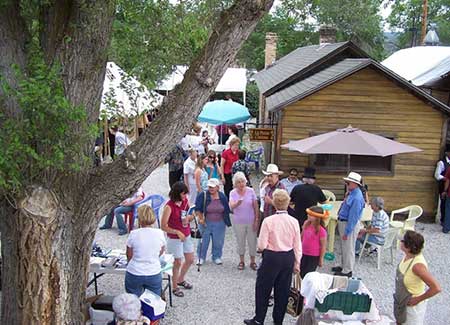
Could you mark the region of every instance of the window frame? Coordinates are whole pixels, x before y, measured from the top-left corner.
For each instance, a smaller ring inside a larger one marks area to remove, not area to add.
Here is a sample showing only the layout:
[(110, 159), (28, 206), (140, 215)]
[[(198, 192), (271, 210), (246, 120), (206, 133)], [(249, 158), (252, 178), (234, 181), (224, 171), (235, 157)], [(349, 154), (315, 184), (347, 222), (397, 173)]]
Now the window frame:
[[(359, 155), (350, 155), (350, 167), (351, 171), (357, 172), (366, 175), (392, 176), (394, 176), (395, 172), (395, 155), (388, 156), (380, 158), (389, 158), (389, 156), (391, 160), (389, 170), (379, 170), (359, 168), (351, 168), (351, 156), (361, 156)], [(314, 167), (317, 170), (315, 171), (330, 174), (340, 174), (348, 172), (347, 168), (347, 164), (343, 167), (335, 167), (317, 166), (316, 163), (317, 155), (331, 155), (329, 154), (309, 154), (309, 165)], [(374, 134), (396, 141), (396, 137), (393, 133), (383, 132), (378, 133), (374, 133)], [(309, 136), (321, 135), (327, 132), (321, 132), (311, 131)], [(369, 156), (363, 157), (378, 157), (380, 156)], [(341, 156), (347, 156), (346, 154)]]

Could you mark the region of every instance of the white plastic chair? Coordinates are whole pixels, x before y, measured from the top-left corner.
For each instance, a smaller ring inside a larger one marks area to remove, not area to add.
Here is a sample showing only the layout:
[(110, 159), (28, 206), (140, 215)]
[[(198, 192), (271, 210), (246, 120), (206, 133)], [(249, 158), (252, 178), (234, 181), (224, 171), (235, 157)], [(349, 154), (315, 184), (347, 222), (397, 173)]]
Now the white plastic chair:
[(384, 245), (380, 245), (372, 243), (367, 241), (369, 234), (366, 234), (364, 242), (362, 246), (358, 260), (358, 263), (360, 263), (361, 258), (363, 254), (365, 248), (367, 244), (377, 249), (377, 269), (380, 270), (382, 251), (389, 249), (391, 254), (391, 264), (393, 264), (394, 255), (393, 252), (397, 247), (396, 242), (397, 236), (400, 230), (400, 228), (389, 228), (387, 232), (386, 232)]
[(324, 195), (327, 199), (327, 200), (331, 202), (335, 202), (336, 201), (336, 197), (334, 193), (328, 190), (322, 190), (322, 191)]
[[(397, 210), (393, 210), (391, 213), (390, 220), (390, 226), (392, 227), (401, 229), (401, 233), (403, 233), (407, 230), (415, 230), (415, 224), (417, 219), (422, 215), (423, 211), (423, 210), (420, 206), (416, 205), (412, 205)], [(406, 220), (404, 221), (400, 221), (394, 220), (395, 213), (396, 214), (398, 214), (405, 213), (408, 212), (408, 216)]]

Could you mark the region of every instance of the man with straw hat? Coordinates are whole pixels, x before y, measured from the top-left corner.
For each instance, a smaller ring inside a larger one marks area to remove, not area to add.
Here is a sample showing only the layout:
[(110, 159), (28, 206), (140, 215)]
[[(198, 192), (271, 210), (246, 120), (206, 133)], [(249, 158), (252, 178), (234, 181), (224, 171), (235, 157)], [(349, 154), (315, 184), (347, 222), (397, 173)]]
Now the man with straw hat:
[(359, 230), (359, 222), (361, 218), (365, 204), (365, 200), (360, 189), (362, 176), (357, 173), (351, 171), (347, 177), (343, 178), (347, 187), (349, 193), (344, 200), (338, 213), (338, 230), (341, 237), (341, 249), (342, 255), (341, 257), (342, 267), (333, 267), (332, 270), (336, 275), (347, 276), (351, 278), (355, 262), (355, 246)]
[(272, 199), (273, 192), (277, 189), (285, 189), (284, 185), (280, 181), (279, 176), (283, 174), (283, 172), (279, 170), (278, 166), (275, 164), (268, 164), (266, 170), (262, 172), (266, 177), (268, 184), (265, 189), (264, 194), (264, 209), (260, 225), (265, 217), (272, 216), (276, 211)]

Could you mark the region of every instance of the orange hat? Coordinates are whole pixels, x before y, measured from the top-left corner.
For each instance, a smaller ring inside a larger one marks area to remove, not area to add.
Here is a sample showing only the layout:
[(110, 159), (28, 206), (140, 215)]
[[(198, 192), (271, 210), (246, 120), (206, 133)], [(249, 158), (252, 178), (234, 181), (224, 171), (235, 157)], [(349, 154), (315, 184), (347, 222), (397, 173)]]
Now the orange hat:
[(306, 210), (308, 216), (310, 216), (323, 219), (327, 219), (329, 217), (329, 213), (326, 209), (323, 214), (316, 212), (308, 208)]

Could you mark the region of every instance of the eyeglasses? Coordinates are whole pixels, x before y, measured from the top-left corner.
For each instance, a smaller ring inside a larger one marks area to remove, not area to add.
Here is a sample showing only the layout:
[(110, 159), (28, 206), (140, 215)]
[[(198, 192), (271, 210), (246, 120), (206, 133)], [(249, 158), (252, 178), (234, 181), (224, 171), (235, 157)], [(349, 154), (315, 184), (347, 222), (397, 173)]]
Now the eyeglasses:
[(295, 174), (290, 174), (290, 176), (297, 177), (299, 175)]
[(208, 158), (213, 159), (215, 159), (215, 156), (208, 156)]

